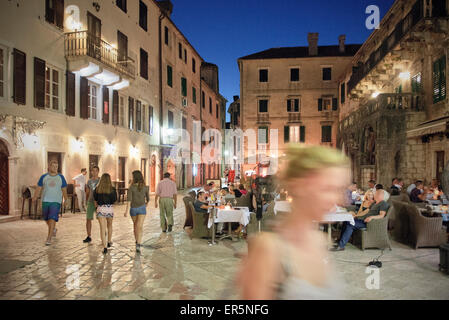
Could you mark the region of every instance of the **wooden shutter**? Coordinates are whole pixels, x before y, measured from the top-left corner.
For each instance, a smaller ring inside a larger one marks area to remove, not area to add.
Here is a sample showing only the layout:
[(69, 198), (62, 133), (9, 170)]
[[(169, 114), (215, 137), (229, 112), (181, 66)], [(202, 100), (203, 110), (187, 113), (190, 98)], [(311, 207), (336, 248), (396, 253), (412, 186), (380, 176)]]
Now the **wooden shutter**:
[(130, 97), (129, 98), (129, 107), (128, 128), (132, 130), (134, 126), (134, 99)]
[(167, 66), (167, 82), (168, 86), (172, 87), (173, 86), (172, 83), (172, 67), (168, 65)]
[(152, 135), (153, 135), (153, 108), (151, 105), (149, 108), (149, 134)]
[(105, 124), (109, 124), (110, 105), (109, 104), (109, 89), (105, 86), (103, 86), (103, 91), (102, 89), (103, 95), (103, 123)]
[(75, 74), (67, 71), (66, 76), (66, 114), (69, 116), (75, 116)]
[(89, 101), (88, 90), (88, 82), (87, 78), (81, 76), (80, 81), (80, 118), (84, 119), (88, 119), (88, 105)]
[(26, 103), (26, 54), (20, 50), (14, 49), (14, 64), (13, 87), (13, 100), (16, 104), (20, 104), (25, 105)]
[(291, 104), (291, 100), (289, 98), (287, 101), (287, 112), (292, 112)]
[(318, 99), (318, 111), (322, 111), (323, 107), (323, 99), (319, 98), (321, 99)]
[(55, 17), (54, 2), (53, 4), (52, 0), (46, 0), (46, 10), (45, 17), (46, 21), (50, 23), (54, 23)]
[(137, 100), (136, 101), (136, 125), (135, 127), (136, 131), (141, 131), (142, 129), (142, 106), (141, 101)]
[(34, 59), (34, 104), (35, 108), (41, 109), (45, 109), (45, 80), (46, 62), (36, 57)]
[(338, 100), (337, 98), (333, 98), (332, 101), (332, 110), (334, 111), (338, 110)]
[(340, 94), (341, 98), (341, 102), (342, 104), (345, 103), (346, 88), (345, 83), (342, 83), (341, 86), (341, 92)]
[(305, 126), (300, 126), (300, 142), (304, 143), (305, 141)]
[(146, 51), (142, 49), (140, 49), (140, 73), (141, 77), (147, 80), (148, 80), (148, 55)]
[(114, 125), (118, 125), (119, 123), (119, 95), (117, 90), (114, 90), (113, 93), (113, 113), (112, 124)]
[(290, 139), (290, 127), (288, 126), (284, 126), (284, 143), (289, 143)]
[(299, 99), (295, 99), (294, 102), (295, 102), (294, 105), (294, 110), (295, 112), (299, 112)]
[(54, 0), (55, 10), (55, 25), (59, 28), (63, 29), (64, 10), (64, 0)]

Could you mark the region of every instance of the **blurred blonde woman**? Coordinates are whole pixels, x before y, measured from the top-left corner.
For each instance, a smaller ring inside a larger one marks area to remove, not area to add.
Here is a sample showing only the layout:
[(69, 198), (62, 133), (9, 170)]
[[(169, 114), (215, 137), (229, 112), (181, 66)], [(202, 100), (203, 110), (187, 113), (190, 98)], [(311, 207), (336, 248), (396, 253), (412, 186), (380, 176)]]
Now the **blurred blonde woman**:
[(283, 217), (273, 232), (269, 233), (260, 233), (248, 241), (248, 254), (243, 261), (237, 277), (237, 285), (242, 299), (251, 300), (269, 300), (273, 299), (286, 300), (324, 300), (341, 298), (339, 284), (327, 259), (328, 252), (326, 239), (322, 232), (318, 232), (317, 221), (324, 221), (323, 216), (334, 208), (336, 203), (341, 203), (345, 188), (350, 182), (349, 164), (347, 158), (337, 150), (319, 146), (304, 147), (299, 145), (289, 145), (287, 153), (287, 160), (280, 176), (283, 187), (288, 190), (292, 200), (292, 211)]
[(128, 213), (128, 206), (130, 206), (129, 212), (133, 222), (134, 226), (134, 232), (136, 243), (136, 250), (139, 254), (141, 252), (141, 248), (143, 232), (143, 226), (147, 211), (147, 207), (150, 201), (149, 192), (149, 187), (145, 185), (144, 179), (141, 171), (136, 170), (132, 174), (132, 183), (128, 191), (127, 203), (127, 207), (125, 211), (125, 218)]
[(367, 214), (369, 212), (370, 208), (375, 202), (374, 198), (374, 194), (372, 190), (368, 190), (365, 194), (363, 202), (359, 209), (357, 213), (353, 212), (350, 213), (355, 217), (363, 216)]
[[(113, 228), (112, 230), (113, 212), (113, 205), (117, 200), (117, 195), (116, 191), (111, 182), (111, 178), (109, 174), (105, 173), (101, 177), (100, 181), (94, 191), (94, 197), (97, 208), (97, 218), (99, 222), (100, 228), (100, 234), (103, 246), (103, 253), (106, 254), (108, 250), (112, 245), (112, 236)], [(107, 236), (107, 242), (106, 239), (106, 234)]]

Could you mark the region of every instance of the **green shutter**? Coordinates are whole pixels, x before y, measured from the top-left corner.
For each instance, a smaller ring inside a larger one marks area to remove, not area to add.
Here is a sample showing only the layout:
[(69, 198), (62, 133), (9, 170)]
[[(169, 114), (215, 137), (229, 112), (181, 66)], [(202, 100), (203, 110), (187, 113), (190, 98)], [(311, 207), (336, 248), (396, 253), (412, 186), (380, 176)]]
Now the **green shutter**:
[(303, 143), (305, 142), (305, 126), (301, 126), (300, 129), (300, 142)]
[(291, 108), (291, 101), (289, 98), (287, 101), (287, 112), (291, 112), (292, 111)]
[(167, 66), (167, 85), (171, 87), (173, 87), (172, 78), (172, 67), (168, 65)]
[(337, 98), (333, 98), (332, 101), (332, 110), (335, 111), (338, 109), (338, 100)]
[(323, 99), (319, 98), (321, 99), (318, 99), (318, 111), (322, 111), (323, 107)]
[(193, 103), (197, 104), (196, 103), (196, 88), (194, 87), (192, 87), (192, 97)]
[(295, 102), (294, 109), (295, 112), (299, 112), (299, 99), (295, 99), (294, 102)]
[(187, 97), (187, 83), (186, 78), (181, 78), (181, 93), (183, 97)]
[(290, 139), (289, 135), (290, 131), (290, 127), (288, 126), (284, 126), (284, 143), (289, 143)]

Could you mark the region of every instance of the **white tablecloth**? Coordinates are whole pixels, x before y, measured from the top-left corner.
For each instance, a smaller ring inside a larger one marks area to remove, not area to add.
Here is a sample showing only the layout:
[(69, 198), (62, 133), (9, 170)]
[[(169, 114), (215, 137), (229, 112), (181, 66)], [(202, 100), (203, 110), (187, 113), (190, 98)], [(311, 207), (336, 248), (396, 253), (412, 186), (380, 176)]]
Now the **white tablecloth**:
[[(208, 224), (208, 228), (211, 228), (213, 223), (237, 222), (244, 226), (248, 226), (250, 219), (250, 213), (248, 208), (244, 208), (239, 210), (233, 209), (228, 210), (222, 209), (218, 209), (215, 218), (215, 220), (209, 219)], [(212, 215), (209, 216), (212, 217)]]
[(350, 224), (354, 226), (355, 224), (354, 218), (352, 215), (352, 214), (345, 212), (336, 212), (334, 213), (329, 213), (324, 216), (323, 223), (336, 222), (342, 222), (346, 221), (350, 222)]
[(286, 212), (290, 212), (291, 210), (291, 203), (288, 201), (277, 201), (275, 202), (274, 211), (274, 212), (276, 216), (278, 211)]

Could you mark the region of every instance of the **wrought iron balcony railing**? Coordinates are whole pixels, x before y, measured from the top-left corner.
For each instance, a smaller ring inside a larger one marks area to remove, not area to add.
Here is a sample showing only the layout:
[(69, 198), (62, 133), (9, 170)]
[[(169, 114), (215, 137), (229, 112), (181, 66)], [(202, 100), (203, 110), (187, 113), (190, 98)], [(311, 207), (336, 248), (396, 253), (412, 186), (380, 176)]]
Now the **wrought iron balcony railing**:
[(288, 122), (292, 123), (299, 122), (301, 121), (301, 117), (300, 113), (289, 113), (288, 116)]
[(258, 114), (257, 115), (257, 123), (261, 124), (265, 123), (269, 123), (270, 119), (269, 114), (267, 113), (260, 113)]
[(103, 40), (85, 31), (78, 31), (78, 32), (65, 33), (65, 55), (68, 59), (72, 59), (78, 57), (88, 56), (95, 59), (119, 72), (128, 76), (134, 79), (135, 77), (135, 62), (129, 57), (127, 52), (121, 52)]

